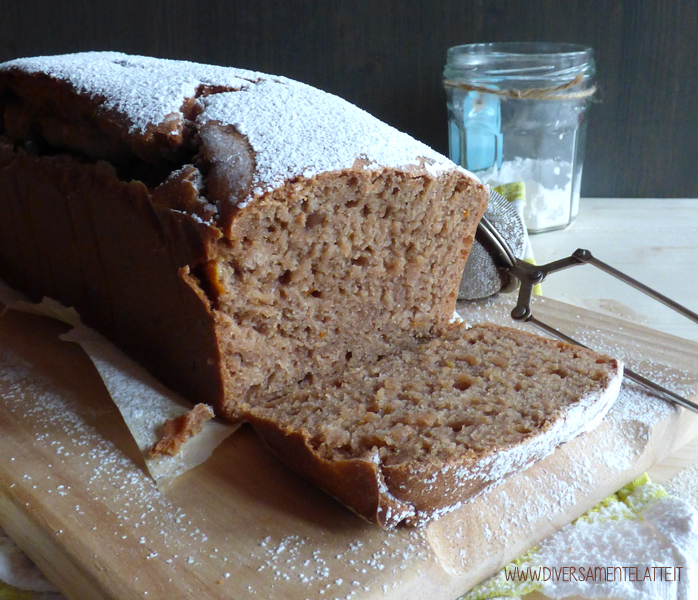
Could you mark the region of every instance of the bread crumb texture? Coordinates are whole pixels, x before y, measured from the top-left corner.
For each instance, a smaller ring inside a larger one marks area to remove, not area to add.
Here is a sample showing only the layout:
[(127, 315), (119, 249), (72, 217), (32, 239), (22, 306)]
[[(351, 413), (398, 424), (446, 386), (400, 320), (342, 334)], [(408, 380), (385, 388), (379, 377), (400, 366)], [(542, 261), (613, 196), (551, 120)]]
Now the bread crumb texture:
[[(521, 331), (490, 324), (474, 325), (454, 324), (437, 336), (411, 340), (369, 365), (352, 366), (330, 381), (322, 379), (284, 396), (249, 407), (246, 418), (259, 427), (264, 436), (270, 422), (283, 432), (282, 440), (270, 435), (272, 446), (298, 448), (292, 440), (302, 439), (308, 453), (329, 464), (363, 464), (365, 479), (375, 478), (384, 495), (398, 501), (390, 505), (392, 516), (378, 503), (375, 519), (387, 527), (405, 518), (409, 524), (422, 524), (460, 506), (464, 500), (480, 494), (511, 473), (551, 453), (561, 443), (598, 424), (619, 391), (622, 367), (615, 359), (565, 343), (544, 339)], [(351, 505), (357, 491), (340, 487), (333, 492), (347, 495), (344, 501)], [(304, 465), (303, 457), (291, 449), (285, 458)], [(307, 466), (309, 478), (320, 469), (312, 460)]]
[(614, 360), (558, 342), (547, 343), (542, 348), (539, 339), (503, 328), (483, 324), (465, 331), (455, 327), (445, 336), (417, 342), (391, 356), (382, 357), (370, 367), (353, 367), (335, 379), (329, 389), (323, 384), (313, 385), (253, 409), (254, 414), (268, 414), (296, 429), (306, 431), (312, 444), (322, 456), (339, 458), (364, 457), (377, 448), (382, 464), (393, 465), (415, 460), (446, 460), (456, 453), (477, 457), (514, 445), (538, 432), (547, 430), (562, 411), (607, 384), (615, 372)]

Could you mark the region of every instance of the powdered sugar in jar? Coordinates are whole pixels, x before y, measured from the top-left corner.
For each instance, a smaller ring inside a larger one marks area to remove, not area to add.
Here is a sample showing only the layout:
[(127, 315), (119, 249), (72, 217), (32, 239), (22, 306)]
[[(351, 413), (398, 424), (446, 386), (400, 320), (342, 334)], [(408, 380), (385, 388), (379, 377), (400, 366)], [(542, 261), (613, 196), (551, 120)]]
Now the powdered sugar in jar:
[(592, 48), (571, 44), (531, 43), (494, 43), (458, 46), (449, 49), (444, 77), (448, 100), (450, 154), (452, 160), (478, 175), (483, 182), (495, 186), (516, 181), (526, 183), (525, 223), (531, 234), (568, 227), (578, 213), (588, 107), (595, 91), (595, 66)]

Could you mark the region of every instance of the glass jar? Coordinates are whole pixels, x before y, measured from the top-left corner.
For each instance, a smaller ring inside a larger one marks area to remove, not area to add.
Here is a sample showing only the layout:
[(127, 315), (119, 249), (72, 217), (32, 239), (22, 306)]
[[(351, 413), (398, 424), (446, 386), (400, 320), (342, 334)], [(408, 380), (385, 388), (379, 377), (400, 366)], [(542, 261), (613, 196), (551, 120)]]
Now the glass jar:
[(485, 183), (495, 186), (513, 182), (524, 182), (526, 191), (524, 219), (530, 234), (566, 228), (578, 214), (588, 107), (595, 92), (595, 66), (592, 48), (573, 44), (535, 43), (489, 43), (458, 46), (448, 49), (444, 78), (447, 95), (450, 155), (452, 160), (475, 174)]

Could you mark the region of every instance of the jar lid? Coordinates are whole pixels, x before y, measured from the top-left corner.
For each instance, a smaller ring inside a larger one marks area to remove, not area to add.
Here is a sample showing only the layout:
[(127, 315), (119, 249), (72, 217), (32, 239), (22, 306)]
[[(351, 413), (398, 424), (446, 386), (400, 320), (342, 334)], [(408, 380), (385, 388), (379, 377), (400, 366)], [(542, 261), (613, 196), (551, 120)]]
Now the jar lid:
[(595, 70), (593, 48), (578, 44), (538, 42), (502, 42), (500, 43), (485, 43), (456, 46), (448, 49), (444, 78), (448, 80), (462, 80), (481, 85), (490, 85), (498, 89), (538, 87), (542, 85), (558, 85), (580, 76), (580, 83), (589, 84), (593, 81)]

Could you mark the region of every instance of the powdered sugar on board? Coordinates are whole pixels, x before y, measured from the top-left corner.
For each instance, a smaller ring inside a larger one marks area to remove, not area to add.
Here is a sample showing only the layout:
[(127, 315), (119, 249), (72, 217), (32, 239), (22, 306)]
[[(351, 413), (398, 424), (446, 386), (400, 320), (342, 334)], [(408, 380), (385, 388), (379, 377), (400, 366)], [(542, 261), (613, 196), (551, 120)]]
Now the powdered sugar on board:
[(66, 341), (78, 343), (85, 351), (95, 366), (139, 448), (149, 472), (161, 488), (167, 487), (180, 475), (204, 462), (221, 442), (237, 429), (237, 425), (208, 421), (203, 424), (203, 431), (186, 441), (176, 456), (166, 456), (149, 457), (149, 450), (159, 440), (164, 420), (178, 417), (191, 409), (191, 405), (168, 389), (99, 334), (81, 323), (79, 315), (71, 308), (65, 308), (57, 302), (46, 298), (40, 303), (27, 302), (21, 295), (0, 281), (0, 302), (11, 309), (56, 319), (70, 325), (74, 328), (60, 337)]
[[(129, 456), (104, 436), (103, 422), (114, 418), (113, 406), (87, 405), (75, 391), (11, 348), (0, 345), (0, 387), (3, 391), (0, 414), (9, 414), (14, 427), (20, 426), (38, 460), (27, 460), (27, 449), (14, 434), (1, 442), (6, 460), (0, 472), (0, 482), (13, 481), (8, 493), (22, 499), (22, 510), (41, 515), (53, 543), (73, 549), (87, 543), (88, 571), (95, 564), (99, 576), (105, 576), (115, 597), (165, 597), (198, 590), (202, 596), (221, 598), (292, 597), (345, 598), (401, 597), (402, 581), (426, 576), (435, 563), (423, 531), (387, 532), (361, 522), (328, 499), (318, 512), (331, 511), (328, 525), (317, 530), (308, 523), (279, 514), (276, 522), (254, 518), (257, 511), (265, 512), (265, 501), (250, 503), (250, 510), (229, 510), (224, 493), (233, 480), (222, 486), (221, 473), (214, 470), (217, 483), (213, 488), (204, 480), (203, 493), (187, 493), (187, 483), (174, 487), (169, 494), (162, 493)], [(293, 502), (298, 490), (287, 490)], [(236, 491), (248, 501), (244, 487)], [(59, 576), (70, 578), (70, 571), (60, 571)], [(61, 570), (67, 568), (66, 561), (60, 561)], [(187, 509), (182, 508), (185, 492)], [(46, 548), (39, 555), (50, 555)]]
[[(71, 388), (45, 376), (39, 368), (9, 348), (0, 348), (0, 381), (4, 391), (2, 407), (18, 420), (28, 424), (35, 444), (50, 458), (41, 468), (50, 474), (27, 471), (21, 477), (22, 482), (48, 503), (70, 504), (72, 518), (79, 521), (93, 503), (108, 503), (115, 521), (113, 529), (106, 528), (103, 532), (110, 531), (112, 538), (104, 540), (107, 545), (126, 546), (126, 540), (140, 530), (158, 534), (156, 539), (140, 535), (134, 548), (140, 548), (143, 559), (151, 558), (154, 548), (163, 542), (176, 544), (183, 538), (201, 548), (206, 539), (195, 528), (189, 529), (187, 516), (177, 507), (171, 504), (139, 466), (99, 433), (92, 424), (107, 416), (108, 411), (93, 410), (83, 406)], [(79, 466), (88, 477), (85, 488), (74, 489), (65, 478), (66, 464), (71, 471)], [(8, 468), (21, 461), (14, 456), (6, 456)], [(74, 534), (66, 529), (56, 529), (56, 536)]]
[(698, 510), (698, 463), (681, 471), (666, 484), (666, 489), (671, 493), (685, 499), (691, 503), (696, 510)]

